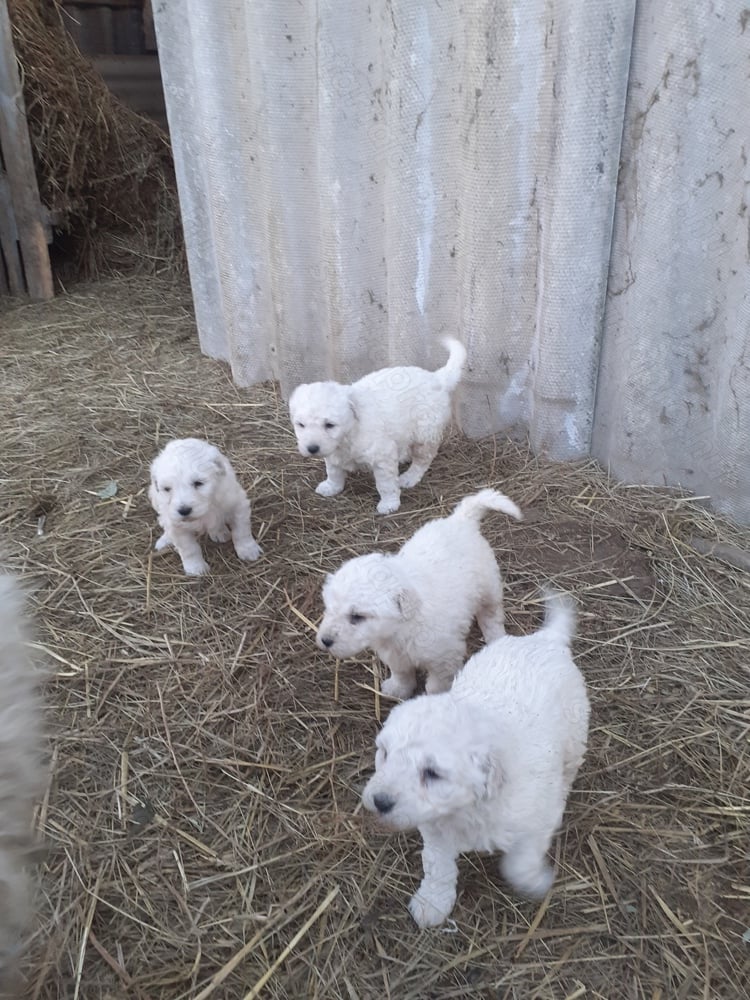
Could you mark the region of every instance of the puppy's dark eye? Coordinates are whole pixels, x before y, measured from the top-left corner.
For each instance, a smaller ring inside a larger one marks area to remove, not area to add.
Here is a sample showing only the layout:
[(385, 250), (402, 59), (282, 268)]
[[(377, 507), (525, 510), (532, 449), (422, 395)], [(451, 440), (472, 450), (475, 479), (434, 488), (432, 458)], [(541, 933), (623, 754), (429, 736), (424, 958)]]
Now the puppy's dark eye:
[(438, 780), (441, 778), (441, 775), (436, 771), (432, 768), (428, 767), (422, 770), (421, 777), (424, 782), (428, 782)]
[(324, 422), (324, 429), (329, 430), (336, 428), (336, 424), (329, 421)]
[(162, 489), (163, 492), (170, 493), (171, 491), (171, 487), (167, 486), (163, 486)]
[(304, 423), (298, 421), (296, 424), (296, 426), (300, 429), (304, 429), (305, 427)]
[(352, 612), (349, 617), (350, 624), (355, 625), (359, 624), (365, 620), (366, 616), (358, 613)]
[(192, 483), (194, 488), (199, 488), (203, 486), (204, 482), (201, 480), (197, 480)]

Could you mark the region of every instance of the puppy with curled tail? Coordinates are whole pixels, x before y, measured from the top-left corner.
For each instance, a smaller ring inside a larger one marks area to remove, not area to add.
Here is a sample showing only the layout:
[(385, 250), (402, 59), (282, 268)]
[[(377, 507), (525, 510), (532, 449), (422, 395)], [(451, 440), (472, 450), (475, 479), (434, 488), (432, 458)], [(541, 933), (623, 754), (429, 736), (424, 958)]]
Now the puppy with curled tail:
[[(455, 338), (443, 338), (449, 353), (448, 362), (436, 372), (413, 366), (387, 367), (371, 373), (351, 385), (330, 381), (302, 384), (295, 389), (289, 400), (290, 415), (301, 455), (325, 459), (327, 477), (315, 490), (319, 494), (330, 498), (342, 492), (348, 473), (360, 468), (372, 469), (380, 499), (376, 510), (383, 515), (399, 509), (401, 489), (416, 486), (428, 470), (438, 451), (452, 414), (452, 396), (462, 376), (467, 354), (463, 345)], [(399, 465), (408, 462), (410, 466), (399, 475)]]
[(449, 692), (416, 698), (393, 708), (376, 740), (375, 772), (363, 790), (363, 805), (395, 830), (418, 829), (423, 839), (423, 879), (410, 904), (410, 912), (419, 927), (437, 926), (449, 916), (455, 904), (459, 854), (469, 851), (503, 851), (501, 870), (507, 881), (524, 896), (543, 897), (553, 884), (554, 874), (546, 853), (561, 821), (567, 798), (586, 749), (590, 708), (585, 682), (570, 653), (576, 613), (569, 597), (547, 592), (545, 625), (535, 633), (524, 637), (501, 636), (474, 655), (459, 672)]
[(367, 648), (374, 650), (391, 672), (381, 687), (384, 694), (396, 698), (408, 698), (417, 686), (416, 670), (425, 670), (428, 694), (446, 690), (466, 658), (466, 637), (475, 618), (487, 643), (504, 634), (502, 579), (494, 552), (480, 530), (482, 518), (490, 510), (500, 511), (520, 520), (523, 513), (509, 498), (490, 488), (462, 500), (451, 515), (425, 523), (395, 554), (374, 553), (349, 560), (325, 581), (322, 594), (326, 610), (317, 635), (318, 646), (339, 658), (353, 656)]

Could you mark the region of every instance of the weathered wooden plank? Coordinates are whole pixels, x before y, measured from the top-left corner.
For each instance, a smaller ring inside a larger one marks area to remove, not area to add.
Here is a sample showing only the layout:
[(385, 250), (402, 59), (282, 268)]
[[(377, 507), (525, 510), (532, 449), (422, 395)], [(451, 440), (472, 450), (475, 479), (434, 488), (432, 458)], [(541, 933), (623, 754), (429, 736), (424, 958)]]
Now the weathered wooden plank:
[(34, 300), (53, 298), (54, 291), (47, 242), (30, 143), (20, 80), (16, 61), (6, 0), (0, 0), (0, 143), (10, 192), (28, 293)]
[(66, 27), (81, 52), (85, 55), (104, 53), (110, 54), (115, 52), (114, 41), (113, 16), (113, 8), (99, 6), (76, 11), (72, 9), (73, 15), (65, 20)]
[(11, 197), (10, 186), (4, 170), (0, 170), (0, 248), (3, 260), (0, 264), (0, 294), (26, 295), (26, 289), (19, 249), (17, 230)]
[(143, 0), (143, 29), (145, 50), (148, 54), (157, 52), (157, 46), (152, 5), (152, 0)]

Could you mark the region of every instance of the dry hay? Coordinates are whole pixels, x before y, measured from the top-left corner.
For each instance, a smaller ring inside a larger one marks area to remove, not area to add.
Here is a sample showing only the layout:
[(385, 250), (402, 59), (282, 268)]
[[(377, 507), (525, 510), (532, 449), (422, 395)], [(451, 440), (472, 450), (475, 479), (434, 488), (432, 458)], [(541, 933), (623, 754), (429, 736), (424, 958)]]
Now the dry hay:
[(167, 136), (155, 123), (136, 114), (114, 97), (97, 71), (81, 54), (63, 22), (72, 16), (52, 0), (8, 0), (15, 47), (21, 70), (25, 102), (41, 200), (49, 210), (56, 229), (54, 264), (60, 276), (96, 276), (102, 273), (142, 271), (152, 272), (183, 263), (182, 234), (171, 150)]
[[(593, 465), (550, 467), (501, 439), (470, 443), (455, 437), (397, 515), (376, 519), (373, 485), (365, 475), (334, 502), (313, 494), (320, 467), (297, 456), (283, 405), (272, 386), (238, 390), (224, 366), (199, 356), (186, 288), (136, 279), (101, 284), (42, 306), (17, 307), (4, 316), (5, 474), (1, 509), (11, 562), (33, 586), (42, 642), (57, 669), (50, 689), (53, 781), (38, 816), (49, 850), (42, 877), (41, 917), (27, 969), (31, 998), (416, 998), (726, 998), (740, 996), (748, 977), (748, 671), (750, 590), (747, 574), (690, 548), (692, 536), (748, 548), (748, 534), (665, 492), (616, 486)], [(449, 510), (459, 497), (485, 484), (498, 484), (527, 511), (525, 524), (490, 515), (484, 525), (506, 571), (509, 629), (524, 633), (539, 622), (537, 585), (548, 578), (576, 593), (581, 611), (576, 651), (594, 702), (589, 754), (571, 797), (556, 851), (560, 871), (553, 893), (539, 906), (508, 893), (491, 858), (463, 857), (454, 921), (443, 930), (417, 932), (405, 907), (420, 877), (419, 837), (383, 834), (360, 814), (357, 794), (372, 765), (372, 741), (388, 704), (379, 702), (372, 658), (336, 665), (312, 644), (322, 574), (374, 545), (392, 549), (428, 518)], [(148, 462), (167, 437), (194, 433), (209, 437), (229, 453), (254, 500), (254, 523), (266, 554), (258, 564), (241, 565), (227, 546), (210, 549), (211, 577), (186, 579), (174, 554), (150, 555), (156, 525), (145, 494)], [(117, 496), (96, 495), (115, 480)]]

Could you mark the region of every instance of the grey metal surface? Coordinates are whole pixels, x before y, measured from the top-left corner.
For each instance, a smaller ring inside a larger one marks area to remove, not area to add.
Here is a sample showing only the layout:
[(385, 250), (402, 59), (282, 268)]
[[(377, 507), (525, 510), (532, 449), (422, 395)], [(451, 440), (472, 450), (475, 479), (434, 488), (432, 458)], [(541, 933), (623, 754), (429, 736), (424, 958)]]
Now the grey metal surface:
[[(239, 385), (277, 377), (287, 395), (297, 383), (326, 376), (349, 380), (388, 363), (442, 364), (441, 333), (457, 334), (469, 347), (469, 369), (458, 400), (461, 426), (471, 436), (498, 431), (528, 435), (535, 449), (561, 461), (593, 453), (619, 476), (638, 481), (677, 483), (711, 494), (719, 508), (750, 522), (747, 380), (742, 354), (748, 340), (747, 158), (748, 114), (745, 101), (750, 31), (739, 2), (685, 5), (666, 0), (601, 0), (594, 5), (542, 0), (425, 4), (416, 0), (372, 0), (367, 5), (289, 0), (161, 0), (154, 11), (201, 342), (206, 354), (228, 360)], [(704, 440), (705, 458), (697, 456), (696, 439)]]
[(632, 482), (678, 485), (710, 498), (716, 509), (750, 523), (750, 214), (748, 210), (750, 135), (750, 11), (741, 3), (688, 4), (667, 0), (638, 4), (622, 157), (592, 452), (619, 477)]

